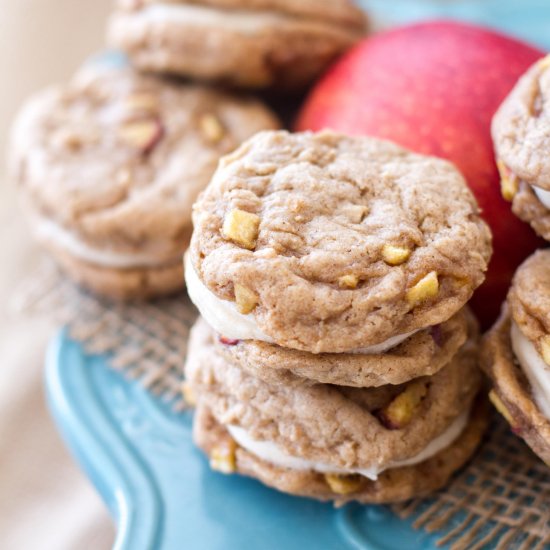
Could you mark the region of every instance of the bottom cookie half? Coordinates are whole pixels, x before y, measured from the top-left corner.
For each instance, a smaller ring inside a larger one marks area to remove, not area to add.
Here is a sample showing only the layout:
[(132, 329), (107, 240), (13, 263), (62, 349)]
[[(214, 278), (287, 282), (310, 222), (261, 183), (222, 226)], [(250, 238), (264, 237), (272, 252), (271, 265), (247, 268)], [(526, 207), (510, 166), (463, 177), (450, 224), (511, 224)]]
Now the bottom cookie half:
[(266, 485), (290, 494), (318, 499), (324, 501), (333, 501), (338, 505), (353, 501), (364, 503), (392, 503), (426, 495), (443, 487), (448, 483), (452, 475), (470, 459), (479, 445), (488, 422), (488, 408), (484, 399), (478, 398), (471, 412), (469, 424), (458, 438), (451, 445), (425, 461), (415, 465), (386, 470), (374, 481), (358, 474), (350, 475), (325, 474), (309, 470), (296, 470), (278, 467), (263, 460), (237, 445), (228, 432), (212, 415), (206, 406), (200, 405), (196, 412), (194, 427), (194, 438), (196, 443), (209, 457), (212, 468), (227, 473), (238, 473), (257, 479)]

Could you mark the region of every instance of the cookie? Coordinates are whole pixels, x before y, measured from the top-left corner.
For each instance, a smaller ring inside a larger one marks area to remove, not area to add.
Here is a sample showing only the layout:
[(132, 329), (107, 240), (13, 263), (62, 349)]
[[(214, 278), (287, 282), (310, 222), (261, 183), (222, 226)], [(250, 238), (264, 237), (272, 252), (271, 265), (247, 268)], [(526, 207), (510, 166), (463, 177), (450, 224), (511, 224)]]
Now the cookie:
[(213, 416), (206, 406), (200, 405), (195, 413), (194, 430), (194, 441), (207, 455), (213, 468), (224, 473), (237, 473), (257, 479), (266, 485), (286, 493), (326, 501), (334, 501), (338, 506), (353, 501), (364, 503), (392, 503), (425, 496), (446, 486), (453, 475), (470, 460), (480, 443), (488, 423), (486, 402), (478, 400), (473, 408), (469, 422), (464, 430), (454, 442), (431, 457), (417, 464), (395, 468), (382, 472), (375, 481), (359, 475), (349, 475), (325, 474), (311, 470), (300, 470), (278, 467), (237, 445), (228, 432)]
[[(477, 365), (477, 345), (475, 334), (445, 367), (431, 377), (423, 377), (399, 386), (388, 385), (377, 388), (348, 388), (325, 384), (298, 387), (271, 385), (251, 375), (239, 366), (229, 362), (219, 353), (213, 335), (199, 323), (193, 329), (189, 345), (189, 353), (185, 368), (187, 393), (193, 395), (199, 409), (206, 408), (218, 424), (228, 432), (236, 447), (240, 447), (262, 463), (269, 463), (277, 470), (323, 475), (351, 476), (375, 482), (386, 472), (422, 463), (451, 447), (465, 432), (472, 403), (480, 387), (480, 377)], [(197, 443), (201, 446), (202, 437), (197, 435)], [(210, 455), (215, 458), (214, 449), (210, 449)]]
[(145, 298), (173, 292), (184, 287), (181, 258), (190, 240), (192, 203), (214, 173), (219, 158), (261, 129), (278, 127), (278, 121), (268, 109), (255, 100), (236, 97), (198, 85), (180, 85), (137, 74), (128, 68), (97, 64), (85, 67), (65, 86), (53, 87), (37, 95), (24, 106), (13, 128), (10, 161), (11, 176), (19, 187), (34, 233), (70, 276), (86, 287), (107, 296), (118, 298)]
[(349, 137), (331, 132), (291, 134), (282, 132), (261, 132), (222, 160), (210, 184), (195, 204), (193, 214), (194, 230), (187, 262), (186, 277), (189, 294), (208, 323), (220, 334), (234, 340), (258, 340), (312, 353), (370, 352), (382, 352), (409, 338), (413, 333), (448, 320), (463, 307), (483, 280), (492, 249), (489, 227), (480, 219), (478, 205), (460, 173), (447, 161), (412, 153), (387, 141), (366, 137)]
[(521, 219), (529, 223), (538, 234), (550, 241), (550, 162), (548, 155), (550, 148), (550, 108), (548, 104), (550, 93), (550, 55), (533, 65), (520, 80), (498, 110), (493, 120), (492, 132), (501, 179), (501, 187), (504, 198), (512, 202), (512, 210)]
[(525, 261), (516, 273), (501, 317), (485, 338), (482, 356), (482, 366), (492, 381), (493, 387), (491, 397), (496, 407), (511, 425), (514, 432), (525, 440), (539, 457), (550, 466), (550, 279), (548, 275), (550, 268), (550, 250), (540, 250)]
[(298, 89), (310, 83), (336, 57), (360, 39), (365, 34), (366, 22), (364, 13), (349, 0), (302, 1), (284, 0), (118, 0), (117, 7), (109, 22), (108, 37), (111, 45), (126, 52), (139, 70), (174, 74), (249, 88), (261, 88)]
[(404, 460), (419, 453), (435, 438), (439, 436), (465, 412), (479, 388), (480, 377), (477, 366), (477, 347), (474, 335), (445, 367), (431, 377), (425, 377), (397, 386), (388, 385), (376, 388), (352, 388), (324, 384), (296, 387), (285, 387), (269, 384), (253, 376), (238, 365), (228, 362), (217, 350), (212, 333), (203, 331), (200, 324), (193, 329), (190, 339), (188, 356), (185, 367), (186, 379), (198, 402), (204, 402), (223, 424), (241, 427), (254, 439), (273, 442), (290, 455), (333, 465), (340, 468), (358, 468), (372, 464), (379, 466), (398, 460)]
[(216, 334), (201, 317), (194, 331), (201, 332), (213, 340), (217, 353), (230, 363), (236, 364), (253, 376), (273, 385), (296, 386), (320, 383), (356, 387), (374, 387), (390, 384), (401, 384), (421, 376), (433, 375), (449, 362), (466, 340), (468, 335), (468, 323), (475, 323), (470, 313), (463, 309), (448, 321), (434, 327), (418, 332), (386, 353), (372, 353), (316, 354), (285, 348), (272, 344), (255, 340), (231, 340)]

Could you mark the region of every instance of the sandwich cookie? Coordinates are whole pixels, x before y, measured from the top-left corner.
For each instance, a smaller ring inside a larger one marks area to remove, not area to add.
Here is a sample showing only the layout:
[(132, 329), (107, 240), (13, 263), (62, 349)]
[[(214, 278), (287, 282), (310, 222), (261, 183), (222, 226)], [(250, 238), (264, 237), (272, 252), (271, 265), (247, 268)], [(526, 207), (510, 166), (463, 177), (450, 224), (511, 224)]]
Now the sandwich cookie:
[(482, 357), (482, 365), (492, 382), (493, 388), (490, 397), (496, 407), (511, 425), (514, 432), (525, 440), (533, 450), (546, 464), (550, 465), (550, 260), (550, 250), (540, 250), (530, 257), (518, 268), (501, 317), (485, 338)]
[(538, 234), (550, 241), (550, 108), (548, 100), (550, 96), (550, 55), (537, 63), (527, 71), (500, 107), (493, 120), (492, 132), (501, 178), (501, 189), (504, 198), (512, 202), (512, 210), (522, 220), (529, 223)]
[(483, 280), (491, 252), (491, 236), (487, 226), (480, 217), (478, 205), (460, 173), (447, 161), (415, 154), (386, 141), (365, 137), (349, 137), (331, 132), (292, 134), (283, 131), (259, 133), (232, 154), (224, 157), (208, 187), (195, 204), (193, 214), (194, 229), (186, 269), (188, 293), (214, 331), (230, 339), (259, 341), (313, 353), (383, 353), (408, 339), (419, 331), (446, 322), (462, 308)]
[(177, 291), (183, 287), (181, 257), (188, 245), (192, 229), (191, 220), (192, 203), (214, 173), (219, 158), (261, 129), (276, 128), (279, 122), (265, 106), (253, 99), (239, 98), (198, 85), (180, 85), (137, 74), (128, 68), (96, 64), (82, 69), (68, 85), (49, 88), (29, 101), (18, 116), (12, 134), (10, 164), (11, 176), (19, 186), (34, 234), (69, 275), (88, 289), (113, 298), (147, 298)]
[(470, 458), (480, 440), (485, 423), (485, 414), (473, 404), (480, 385), (480, 375), (477, 366), (477, 345), (473, 336), (444, 369), (431, 377), (423, 377), (402, 385), (360, 389), (321, 384), (296, 387), (273, 386), (251, 376), (238, 366), (228, 362), (217, 351), (213, 338), (198, 325), (192, 332), (186, 365), (187, 393), (193, 396), (197, 406), (194, 430), (196, 443), (209, 455), (212, 467), (227, 473), (238, 472), (255, 477), (270, 486), (295, 494), (336, 501), (386, 502), (406, 499), (425, 494), (444, 485), (452, 474)]
[(198, 79), (210, 80), (248, 88), (262, 88), (269, 87), (287, 89), (301, 88), (309, 83), (337, 56), (363, 37), (366, 27), (365, 14), (349, 0), (302, 1), (280, 0), (118, 0), (116, 9), (110, 20), (108, 32), (109, 41), (113, 47), (123, 50), (140, 70), (175, 74)]
[(209, 334), (219, 354), (227, 361), (237, 365), (253, 376), (273, 385), (297, 386), (321, 383), (355, 387), (376, 387), (388, 384), (398, 385), (422, 376), (432, 376), (448, 363), (467, 339), (469, 323), (475, 323), (468, 309), (463, 309), (449, 320), (439, 325), (417, 332), (406, 340), (384, 353), (332, 353), (312, 354), (307, 352), (285, 348), (257, 340), (231, 340), (215, 333), (202, 318), (198, 320), (196, 330)]

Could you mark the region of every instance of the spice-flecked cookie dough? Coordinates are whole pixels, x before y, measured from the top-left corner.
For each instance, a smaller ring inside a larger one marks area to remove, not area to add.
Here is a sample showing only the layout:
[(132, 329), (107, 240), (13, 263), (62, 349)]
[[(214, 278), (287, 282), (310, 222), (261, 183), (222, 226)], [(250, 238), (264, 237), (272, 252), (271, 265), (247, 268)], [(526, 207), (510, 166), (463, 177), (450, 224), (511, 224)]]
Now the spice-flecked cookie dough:
[(522, 220), (529, 223), (538, 234), (550, 241), (550, 109), (549, 105), (550, 91), (550, 55), (538, 62), (527, 71), (500, 107), (493, 120), (492, 131), (501, 178), (501, 187), (504, 198), (512, 202), (512, 210)]
[(182, 255), (190, 240), (192, 203), (214, 173), (219, 158), (261, 129), (279, 127), (273, 113), (256, 100), (239, 98), (196, 85), (175, 85), (166, 81), (138, 75), (129, 68), (97, 64), (82, 68), (68, 85), (49, 88), (30, 100), (21, 111), (12, 134), (10, 172), (19, 187), (36, 237), (47, 247), (64, 270), (84, 286), (103, 295), (119, 298), (145, 298), (173, 292), (183, 287)]
[(449, 362), (468, 337), (468, 325), (475, 322), (469, 312), (465, 308), (443, 324), (418, 332), (394, 348), (383, 353), (370, 353), (316, 354), (285, 348), (256, 340), (231, 340), (215, 333), (201, 317), (198, 321), (195, 330), (211, 336), (218, 353), (228, 361), (241, 367), (254, 376), (268, 383), (288, 386), (310, 385), (321, 383), (355, 387), (375, 387), (387, 384), (400, 384), (422, 376), (430, 376), (437, 372)]
[(384, 352), (410, 337), (414, 332), (444, 322), (460, 310), (483, 280), (492, 248), (489, 227), (480, 218), (478, 205), (460, 173), (447, 161), (414, 154), (392, 143), (368, 137), (348, 137), (331, 132), (292, 134), (281, 132), (260, 132), (232, 154), (223, 158), (209, 186), (196, 202), (193, 213), (194, 231), (187, 260), (186, 278), (189, 294), (208, 323), (220, 334), (230, 339), (262, 341), (314, 353), (362, 351)]
[(137, 0), (118, 0), (116, 11), (110, 19), (108, 35), (111, 45), (126, 52), (140, 70), (170, 73), (251, 88), (300, 88), (311, 82), (333, 59), (360, 39), (366, 31), (365, 14), (349, 0), (299, 0)]
[[(347, 388), (324, 384), (295, 387), (274, 386), (256, 378), (238, 366), (228, 362), (217, 350), (212, 333), (204, 332), (199, 324), (192, 332), (185, 370), (187, 394), (193, 396), (199, 408), (195, 429), (196, 442), (209, 453), (214, 469), (248, 473), (282, 489), (323, 498), (352, 499), (374, 501), (408, 498), (440, 486), (472, 453), (482, 434), (476, 412), (471, 413), (471, 407), (480, 386), (480, 374), (477, 367), (477, 340), (475, 335), (465, 344), (448, 365), (431, 377), (423, 377), (402, 385), (373, 388)], [(417, 486), (409, 479), (399, 492), (373, 491), (372, 486), (388, 489), (386, 480), (423, 471), (428, 467), (448, 462), (437, 469), (444, 473), (430, 483), (422, 475)], [(304, 487), (299, 492), (274, 482), (281, 471), (297, 482), (302, 478)], [(241, 469), (235, 462), (237, 448), (245, 452), (248, 466)], [(224, 431), (228, 445), (208, 442), (210, 438), (219, 439)], [(203, 419), (205, 409), (216, 421)], [(314, 488), (308, 492), (307, 485), (314, 480)], [(324, 494), (318, 487), (324, 478)], [(476, 427), (468, 428), (471, 419)]]
[(542, 250), (535, 253), (522, 264), (516, 273), (501, 317), (485, 338), (482, 360), (482, 366), (491, 379), (493, 386), (490, 396), (496, 407), (511, 425), (515, 433), (524, 439), (543, 461), (550, 466), (550, 250)]

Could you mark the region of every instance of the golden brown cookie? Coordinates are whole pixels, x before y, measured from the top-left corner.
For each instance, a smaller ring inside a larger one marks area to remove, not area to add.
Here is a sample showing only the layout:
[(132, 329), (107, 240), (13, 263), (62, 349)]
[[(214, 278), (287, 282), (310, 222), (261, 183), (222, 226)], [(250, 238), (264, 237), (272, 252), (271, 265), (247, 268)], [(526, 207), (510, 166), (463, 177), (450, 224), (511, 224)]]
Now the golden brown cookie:
[(516, 273), (501, 317), (485, 338), (482, 356), (482, 366), (492, 381), (493, 387), (491, 398), (496, 407), (511, 425), (514, 432), (525, 440), (546, 463), (550, 464), (550, 263), (550, 250), (540, 250), (525, 261)]
[(424, 496), (444, 487), (448, 484), (452, 475), (469, 461), (480, 443), (488, 423), (487, 407), (485, 401), (479, 399), (472, 411), (470, 421), (460, 436), (449, 446), (430, 458), (418, 464), (387, 470), (380, 475), (376, 481), (357, 475), (336, 475), (324, 474), (309, 470), (302, 471), (279, 467), (259, 458), (236, 444), (227, 431), (213, 416), (206, 406), (201, 404), (196, 411), (194, 426), (194, 441), (208, 455), (212, 467), (224, 473), (239, 473), (257, 479), (266, 485), (290, 494), (334, 502), (339, 505), (352, 501), (364, 503), (392, 503)]
[(550, 164), (548, 157), (550, 150), (550, 111), (548, 100), (550, 93), (550, 56), (539, 61), (526, 72), (500, 107), (493, 120), (492, 131), (501, 178), (502, 193), (504, 198), (512, 202), (512, 210), (520, 218), (529, 223), (538, 234), (550, 241)]
[(219, 333), (231, 339), (257, 340), (315, 353), (390, 349), (416, 331), (442, 323), (460, 310), (483, 280), (491, 252), (491, 236), (487, 226), (480, 218), (478, 205), (460, 173), (447, 161), (412, 153), (389, 142), (367, 137), (348, 137), (332, 132), (291, 134), (282, 132), (261, 132), (223, 160), (211, 182), (194, 206), (194, 229), (186, 271), (188, 293), (209, 324)]
[(126, 52), (134, 64), (141, 70), (182, 75), (197, 79), (212, 80), (248, 88), (272, 87), (281, 89), (300, 88), (311, 82), (333, 59), (361, 38), (365, 34), (366, 19), (362, 11), (349, 0), (300, 1), (280, 0), (118, 0), (116, 10), (110, 19), (108, 36), (111, 45)]
[(218, 353), (224, 357), (227, 361), (238, 365), (257, 378), (271, 384), (289, 386), (309, 385), (320, 383), (357, 387), (374, 387), (389, 384), (400, 384), (422, 376), (433, 375), (449, 362), (468, 337), (468, 322), (474, 323), (471, 313), (464, 309), (442, 324), (419, 332), (385, 353), (367, 354), (361, 353), (325, 354), (315, 354), (286, 348), (256, 340), (230, 340), (214, 333), (204, 320), (200, 318), (194, 331), (202, 333), (213, 341)]
[(206, 406), (239, 444), (262, 458), (271, 457), (268, 461), (291, 468), (331, 472), (359, 473), (373, 479), (385, 470), (423, 461), (448, 446), (459, 437), (468, 422), (469, 408), (480, 386), (480, 375), (477, 364), (477, 344), (475, 336), (464, 345), (447, 366), (431, 377), (423, 377), (399, 386), (388, 385), (377, 388), (353, 388), (322, 384), (310, 386), (291, 386), (271, 385), (253, 376), (218, 353), (211, 334), (203, 332), (200, 325), (192, 333), (185, 367), (187, 388), (198, 404)]
[(256, 100), (236, 97), (201, 86), (176, 84), (137, 74), (128, 68), (96, 64), (83, 68), (68, 85), (49, 88), (29, 101), (18, 116), (12, 135), (10, 162), (11, 176), (18, 185), (35, 235), (74, 279), (96, 292), (117, 298), (143, 298), (172, 292), (183, 288), (182, 256), (190, 239), (192, 203), (211, 177), (220, 158), (260, 129), (278, 127), (278, 122), (269, 110)]

